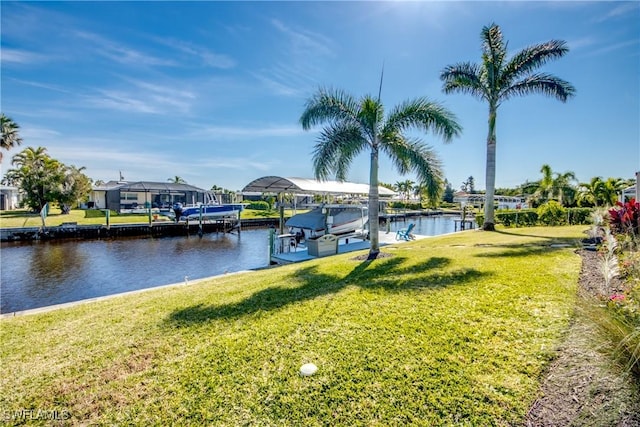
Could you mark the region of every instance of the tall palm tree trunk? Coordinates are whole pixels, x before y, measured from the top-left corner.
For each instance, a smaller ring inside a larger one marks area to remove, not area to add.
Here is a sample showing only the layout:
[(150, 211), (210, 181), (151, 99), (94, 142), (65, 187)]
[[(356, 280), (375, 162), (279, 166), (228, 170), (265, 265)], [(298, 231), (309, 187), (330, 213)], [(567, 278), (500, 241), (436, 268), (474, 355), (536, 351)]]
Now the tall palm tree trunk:
[(379, 154), (377, 141), (375, 141), (371, 151), (370, 171), (368, 216), (369, 220), (369, 232), (370, 246), (369, 259), (375, 259), (379, 252), (379, 200), (378, 177), (378, 170)]
[(495, 127), (496, 121), (496, 107), (492, 105), (490, 106), (488, 126), (489, 128), (487, 140), (486, 176), (485, 218), (483, 225), (483, 230), (490, 231), (495, 231), (495, 218), (494, 203), (495, 185), (496, 163), (496, 131)]

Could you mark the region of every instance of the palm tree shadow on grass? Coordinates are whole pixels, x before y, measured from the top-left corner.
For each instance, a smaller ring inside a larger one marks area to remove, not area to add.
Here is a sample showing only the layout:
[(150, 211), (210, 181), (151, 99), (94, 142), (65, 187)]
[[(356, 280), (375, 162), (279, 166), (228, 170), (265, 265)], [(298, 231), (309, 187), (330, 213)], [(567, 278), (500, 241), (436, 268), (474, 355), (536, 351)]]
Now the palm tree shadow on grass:
[(576, 244), (577, 240), (575, 237), (548, 237), (550, 236), (532, 234), (516, 233), (504, 230), (505, 229), (497, 229), (494, 233), (513, 236), (522, 237), (528, 237), (544, 239), (544, 241), (550, 243), (548, 244), (561, 243), (572, 244)]
[[(402, 267), (407, 258), (397, 257), (380, 262), (363, 261), (344, 277), (317, 272), (317, 266), (302, 268), (294, 274), (295, 279), (302, 282), (302, 286), (292, 287), (271, 287), (257, 292), (239, 302), (220, 305), (209, 305), (199, 304), (174, 311), (169, 316), (168, 321), (183, 324), (206, 322), (210, 320), (236, 318), (261, 311), (270, 311), (277, 310), (291, 304), (314, 299), (321, 296), (338, 292), (348, 286), (355, 285), (365, 289), (382, 289), (388, 292), (408, 292), (428, 288), (434, 288), (471, 282), (487, 274), (471, 269), (461, 269), (451, 272), (444, 273), (440, 270), (451, 263), (448, 258), (433, 257), (419, 264), (407, 267)], [(407, 276), (420, 274), (417, 278)]]

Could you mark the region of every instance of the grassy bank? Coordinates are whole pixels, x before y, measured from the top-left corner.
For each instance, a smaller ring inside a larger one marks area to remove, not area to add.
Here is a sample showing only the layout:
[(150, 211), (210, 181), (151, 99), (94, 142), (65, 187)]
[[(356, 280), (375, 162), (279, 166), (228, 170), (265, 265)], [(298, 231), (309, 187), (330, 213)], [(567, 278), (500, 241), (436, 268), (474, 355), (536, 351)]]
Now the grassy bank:
[[(80, 225), (97, 225), (106, 224), (106, 220), (104, 214), (86, 218), (86, 210), (73, 210), (68, 214), (62, 215), (58, 208), (52, 208), (45, 221), (46, 227), (58, 226), (66, 222), (75, 222)], [(6, 211), (0, 212), (0, 228), (33, 227), (42, 227), (42, 220), (40, 215), (26, 211), (19, 210), (17, 211)], [(148, 223), (149, 219), (148, 214), (122, 214), (118, 215), (110, 215), (110, 224), (143, 224)], [(276, 210), (267, 211), (261, 210), (245, 209), (240, 216), (244, 219), (259, 218), (278, 218), (280, 213)], [(287, 209), (285, 212), (285, 217), (289, 217), (293, 215), (293, 211)], [(168, 217), (159, 216), (159, 221), (170, 221)]]
[[(192, 285), (158, 290), (36, 315), (2, 319), (0, 331), (1, 382), (0, 407), (11, 413), (23, 410), (58, 410), (75, 424), (214, 425), (508, 425), (520, 423), (538, 393), (541, 375), (567, 327), (574, 306), (580, 259), (572, 250), (557, 243), (575, 244), (585, 227), (511, 229), (496, 233), (470, 232), (431, 238), (382, 249), (393, 256), (371, 262), (356, 260), (354, 253), (294, 265), (207, 280)], [(312, 377), (299, 377), (298, 368), (307, 361), (317, 364), (320, 370)]]

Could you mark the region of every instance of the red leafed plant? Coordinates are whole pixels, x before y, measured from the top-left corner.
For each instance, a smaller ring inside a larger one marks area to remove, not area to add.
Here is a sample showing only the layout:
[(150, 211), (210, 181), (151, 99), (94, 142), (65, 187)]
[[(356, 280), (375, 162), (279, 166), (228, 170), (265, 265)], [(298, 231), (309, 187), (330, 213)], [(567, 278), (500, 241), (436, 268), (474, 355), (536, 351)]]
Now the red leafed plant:
[(633, 199), (631, 199), (625, 203), (617, 202), (615, 207), (609, 210), (609, 222), (611, 229), (618, 233), (631, 233), (637, 236), (640, 232), (640, 203)]

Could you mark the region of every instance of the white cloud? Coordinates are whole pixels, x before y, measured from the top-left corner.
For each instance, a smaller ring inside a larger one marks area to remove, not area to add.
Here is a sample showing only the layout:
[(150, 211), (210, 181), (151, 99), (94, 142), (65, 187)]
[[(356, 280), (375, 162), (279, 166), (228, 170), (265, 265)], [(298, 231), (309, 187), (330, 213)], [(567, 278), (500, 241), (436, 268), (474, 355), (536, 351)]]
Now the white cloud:
[(191, 108), (191, 102), (197, 97), (192, 91), (181, 89), (176, 89), (177, 84), (173, 82), (166, 84), (154, 83), (122, 77), (130, 85), (116, 89), (103, 89), (99, 88), (94, 91), (98, 94), (90, 94), (85, 97), (86, 101), (94, 107), (136, 113), (160, 114), (167, 113), (188, 113)]
[(637, 2), (621, 2), (619, 3), (615, 2), (611, 2), (611, 4), (617, 4), (614, 8), (604, 15), (595, 20), (597, 22), (601, 22), (619, 17), (625, 15), (629, 13), (637, 13), (640, 6)]
[(97, 45), (95, 52), (113, 61), (125, 64), (138, 66), (142, 65), (151, 66), (175, 66), (178, 64), (174, 61), (149, 55), (129, 47), (114, 42), (96, 34), (82, 31), (74, 33), (80, 38), (90, 41)]
[(48, 60), (47, 56), (24, 50), (2, 47), (0, 54), (1, 59), (3, 64), (9, 63), (26, 64), (31, 64), (44, 62)]
[(622, 42), (607, 45), (597, 49), (590, 50), (586, 56), (595, 56), (622, 49), (626, 47), (640, 44), (640, 39), (633, 39)]
[(331, 47), (332, 41), (321, 34), (301, 29), (293, 29), (276, 19), (272, 19), (271, 24), (282, 33), (287, 36), (294, 52), (298, 54), (325, 55), (332, 56), (333, 52)]
[(255, 71), (251, 74), (274, 94), (285, 96), (300, 96), (308, 92), (317, 85), (318, 78), (326, 67), (327, 59), (334, 57), (334, 42), (329, 38), (321, 34), (310, 31), (306, 29), (293, 28), (276, 19), (272, 19), (270, 23), (284, 37), (281, 48), (277, 47), (273, 50), (280, 53), (274, 57), (272, 65)]
[(274, 137), (288, 137), (295, 136), (305, 133), (300, 126), (272, 126), (260, 127), (238, 126), (208, 126), (199, 129), (191, 133), (191, 136), (197, 137), (229, 139), (232, 138), (251, 138)]
[(226, 69), (234, 68), (236, 65), (236, 61), (228, 55), (216, 53), (208, 49), (189, 43), (173, 39), (154, 38), (155, 41), (189, 55), (197, 57), (206, 65), (213, 68)]

